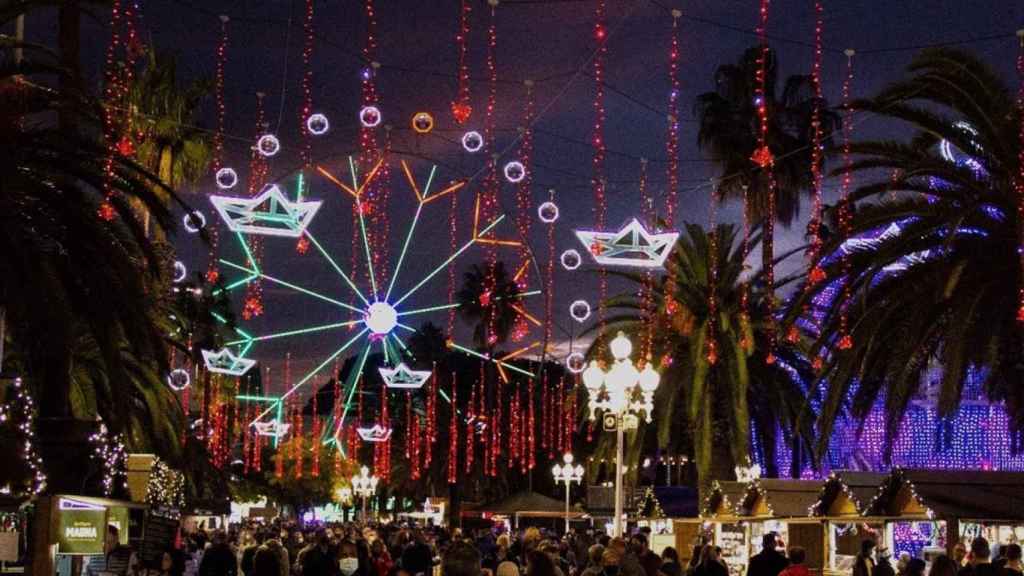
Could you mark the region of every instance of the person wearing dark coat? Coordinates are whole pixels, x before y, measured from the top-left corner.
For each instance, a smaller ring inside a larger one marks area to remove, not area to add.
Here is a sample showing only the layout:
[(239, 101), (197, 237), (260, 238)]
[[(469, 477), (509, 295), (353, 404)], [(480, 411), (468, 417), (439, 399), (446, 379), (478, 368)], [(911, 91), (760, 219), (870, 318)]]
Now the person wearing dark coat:
[(875, 568), (875, 562), (873, 556), (876, 544), (873, 540), (865, 539), (861, 545), (861, 551), (856, 557), (852, 573), (852, 576), (872, 576)]
[(878, 550), (878, 560), (873, 572), (873, 576), (896, 576), (896, 572), (890, 561), (890, 554), (886, 548), (882, 548)]
[(199, 568), (199, 576), (237, 576), (238, 565), (235, 553), (227, 542), (226, 534), (221, 530), (214, 533), (211, 546), (204, 553)]
[(762, 538), (762, 551), (750, 558), (748, 572), (748, 576), (777, 576), (790, 564), (786, 557), (776, 549), (777, 539), (776, 532), (768, 532)]
[(265, 544), (257, 549), (254, 554), (251, 576), (281, 576), (280, 555), (270, 547)]

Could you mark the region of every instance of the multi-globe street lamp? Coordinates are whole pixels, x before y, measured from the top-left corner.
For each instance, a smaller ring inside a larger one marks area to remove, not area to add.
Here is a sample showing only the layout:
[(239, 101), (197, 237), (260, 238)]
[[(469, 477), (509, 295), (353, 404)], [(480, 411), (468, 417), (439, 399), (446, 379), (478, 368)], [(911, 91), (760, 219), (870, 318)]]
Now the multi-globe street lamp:
[(603, 411), (604, 429), (609, 430), (615, 428), (617, 436), (616, 447), (614, 536), (621, 537), (623, 533), (623, 482), (624, 430), (637, 428), (638, 414), (643, 413), (647, 422), (651, 422), (654, 394), (660, 382), (660, 376), (648, 361), (639, 371), (630, 358), (633, 343), (620, 331), (608, 346), (615, 362), (607, 372), (593, 359), (581, 375), (588, 392), (589, 419), (596, 420), (598, 411)]
[(563, 454), (563, 465), (555, 464), (552, 468), (552, 473), (556, 484), (561, 483), (565, 485), (565, 533), (568, 534), (570, 529), (570, 488), (572, 484), (581, 482), (584, 473), (584, 469), (582, 465), (578, 465), (573, 466), (574, 456), (570, 453)]
[(354, 475), (351, 480), (352, 488), (354, 494), (362, 499), (362, 521), (367, 522), (367, 500), (375, 494), (379, 482), (379, 478), (369, 474), (369, 470), (367, 466), (362, 466), (358, 475)]

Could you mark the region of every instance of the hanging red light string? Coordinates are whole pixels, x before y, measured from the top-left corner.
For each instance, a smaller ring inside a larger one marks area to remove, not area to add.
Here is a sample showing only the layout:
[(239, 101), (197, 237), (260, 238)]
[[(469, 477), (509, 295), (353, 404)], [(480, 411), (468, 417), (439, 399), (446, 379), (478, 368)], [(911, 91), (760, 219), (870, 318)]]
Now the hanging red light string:
[(670, 86), (668, 109), (668, 133), (666, 141), (666, 149), (668, 161), (667, 167), (666, 212), (666, 225), (670, 228), (674, 227), (678, 196), (679, 174), (679, 104), (681, 93), (681, 84), (678, 73), (680, 56), (678, 19), (681, 15), (681, 11), (677, 9), (672, 9), (672, 31), (668, 71)]
[(552, 420), (555, 428), (553, 432), (555, 442), (554, 443), (558, 451), (564, 451), (564, 424), (565, 402), (565, 397), (564, 376), (559, 381), (557, 387), (557, 395), (554, 413), (556, 417)]
[[(479, 220), (485, 222), (492, 222), (499, 214), (498, 198), (500, 185), (497, 162), (498, 156), (494, 145), (495, 133), (495, 115), (498, 86), (498, 81), (496, 61), (497, 53), (496, 9), (498, 0), (489, 0), (490, 12), (487, 39), (486, 64), (488, 76), (488, 94), (484, 122), (484, 133), (485, 151), (488, 156), (487, 174), (478, 200), (480, 205)], [(485, 293), (492, 293), (496, 285), (495, 270), (497, 262), (496, 244), (487, 244), (487, 254), (488, 272), (485, 284)], [(497, 343), (496, 316), (494, 306), (486, 306), (487, 320), (485, 332), (485, 346), (490, 347)], [(484, 402), (486, 395), (481, 392), (479, 401)], [(480, 387), (486, 383), (481, 374)]]
[[(215, 175), (224, 165), (224, 138), (225, 132), (226, 110), (224, 95), (224, 85), (228, 43), (229, 38), (228, 31), (229, 16), (220, 14), (221, 32), (216, 52), (215, 93), (217, 123), (213, 138), (213, 152), (212, 167)], [(218, 226), (214, 225), (209, 227), (210, 243), (206, 276), (206, 280), (211, 283), (215, 283), (219, 277), (216, 254), (219, 238)]]
[(319, 414), (319, 410), (318, 399), (320, 387), (319, 378), (314, 387), (314, 393), (312, 399), (312, 411), (313, 411), (310, 443), (311, 457), (311, 477), (318, 478), (320, 474), (320, 449), (319, 451), (321, 432), (321, 422)]
[[(266, 182), (269, 166), (265, 157), (254, 148), (251, 153), (249, 168), (250, 173), (248, 187), (248, 193), (250, 197), (254, 197), (262, 191)], [(246, 284), (246, 294), (243, 305), (242, 315), (243, 319), (248, 320), (262, 315), (264, 311), (263, 296), (263, 285), (261, 280), (257, 278)], [(256, 127), (255, 132), (257, 137), (265, 132), (267, 128), (264, 106), (264, 93), (256, 92)], [(260, 236), (251, 236), (247, 241), (254, 261), (253, 266), (259, 266), (263, 250), (263, 244)]]
[(304, 168), (311, 167), (311, 134), (307, 126), (307, 121), (313, 112), (312, 93), (312, 59), (314, 47), (314, 9), (313, 0), (306, 0), (306, 7), (303, 25), (305, 36), (302, 55), (303, 68), (301, 85), (302, 91), (302, 102), (300, 109), (299, 125), (302, 138), (302, 146), (300, 153)]
[[(120, 116), (116, 111), (127, 109), (127, 98), (133, 72), (134, 57), (133, 52), (137, 48), (138, 39), (135, 33), (133, 5), (122, 7), (121, 0), (114, 0), (111, 13), (111, 38), (107, 51), (105, 67), (104, 105), (103, 128), (107, 151), (104, 163), (103, 193), (104, 199), (98, 210), (98, 217), (108, 222), (113, 220), (117, 214), (113, 202), (114, 194), (113, 183), (115, 175), (114, 165), (116, 157), (123, 152), (130, 152), (129, 147), (121, 144), (121, 126), (118, 121)], [(130, 137), (125, 133), (124, 138)]]
[(455, 373), (453, 372), (451, 378), (451, 397), (450, 408), (451, 410), (449, 428), (448, 467), (448, 484), (456, 484), (458, 480), (458, 457), (459, 437), (458, 401), (457, 384)]
[[(854, 49), (847, 49), (845, 53), (847, 57), (846, 73), (842, 87), (843, 114), (842, 143), (843, 169), (838, 210), (839, 230), (842, 238), (848, 238), (851, 230), (850, 221), (852, 215), (849, 197), (852, 183), (852, 160), (850, 151), (853, 126), (853, 111), (850, 105), (851, 86), (854, 76), (853, 63)], [(850, 279), (851, 268), (849, 255), (843, 251), (841, 265), (844, 279), (840, 301), (839, 335), (838, 348), (843, 351), (852, 348), (853, 342), (849, 333), (848, 322), (847, 304), (850, 300), (852, 283)]]
[(548, 411), (549, 405), (548, 396), (549, 396), (547, 371), (543, 371), (540, 395), (541, 425), (540, 423), (541, 450), (547, 450), (549, 447), (548, 441), (549, 439), (548, 432), (549, 428), (548, 423)]
[(769, 96), (766, 91), (769, 60), (772, 56), (767, 41), (767, 29), (770, 0), (760, 0), (758, 32), (760, 49), (755, 76), (755, 102), (758, 118), (758, 146), (752, 159), (761, 169), (761, 177), (765, 179), (766, 204), (763, 219), (763, 229), (764, 257), (762, 262), (765, 286), (765, 317), (767, 340), (765, 359), (766, 363), (773, 364), (775, 360), (774, 351), (775, 346), (774, 311), (774, 267), (773, 263), (774, 229), (776, 214), (776, 183), (774, 173), (774, 157), (769, 145)]
[(1021, 276), (1020, 285), (1018, 289), (1018, 303), (1017, 318), (1018, 322), (1024, 322), (1024, 27), (1016, 32), (1019, 39), (1019, 48), (1017, 60), (1017, 70), (1019, 78), (1019, 84), (1017, 104), (1020, 123), (1018, 163), (1018, 174), (1016, 180), (1016, 186), (1018, 210), (1018, 253), (1020, 260)]
[[(598, 0), (595, 12), (594, 35), (596, 49), (593, 59), (593, 70), (595, 93), (593, 104), (594, 112), (594, 122), (592, 130), (592, 178), (591, 182), (594, 196), (594, 205), (593, 212), (596, 230), (604, 230), (606, 223), (606, 193), (605, 162), (606, 148), (604, 138), (605, 107), (604, 100), (604, 69), (607, 50), (606, 0)], [(603, 325), (605, 314), (605, 303), (607, 292), (607, 279), (605, 271), (602, 267), (599, 271), (599, 297), (598, 314), (599, 322)], [(591, 250), (600, 249), (595, 245)]]
[[(653, 271), (647, 268), (644, 272), (644, 280), (641, 290), (641, 309), (646, 320), (644, 330), (642, 351), (641, 357), (648, 357), (652, 353), (653, 341), (653, 336), (655, 328), (653, 323), (654, 313), (653, 305), (654, 299), (653, 285), (654, 279)], [(653, 207), (653, 199), (648, 196), (647, 176), (648, 160), (645, 158), (641, 158), (638, 184), (641, 213), (646, 223), (653, 227), (657, 217)], [(667, 290), (666, 294), (671, 297), (672, 292)], [(675, 285), (669, 278), (670, 286)]]
[(531, 377), (527, 384), (528, 388), (527, 425), (527, 467), (530, 471), (536, 466), (536, 430), (535, 407), (535, 395), (534, 391), (535, 385), (535, 381)]
[[(524, 293), (529, 285), (531, 272), (528, 263), (531, 256), (527, 244), (533, 219), (531, 196), (532, 180), (532, 168), (530, 162), (533, 149), (532, 128), (534, 112), (533, 80), (524, 80), (526, 96), (520, 135), (519, 160), (525, 168), (525, 175), (516, 188), (516, 213), (515, 222), (520, 243), (519, 254), (520, 270), (517, 274), (517, 289)], [(530, 326), (524, 314), (518, 314), (512, 332), (512, 340), (517, 342), (525, 338)]]
[(720, 200), (716, 183), (712, 181), (711, 186), (711, 195), (709, 209), (709, 252), (710, 256), (708, 278), (708, 315), (705, 358), (709, 365), (714, 365), (718, 361), (716, 320), (718, 316), (718, 305), (717, 284), (718, 262), (717, 208)]
[(472, 10), (470, 0), (460, 0), (459, 30), (455, 37), (457, 52), (458, 69), (457, 73), (458, 85), (456, 98), (451, 104), (451, 110), (453, 117), (457, 124), (463, 124), (471, 117), (472, 110), (470, 99), (468, 48), (470, 29), (470, 15)]
[(432, 371), (428, 386), (428, 392), (426, 400), (426, 418), (424, 435), (423, 440), (423, 465), (425, 469), (429, 470), (433, 457), (434, 442), (436, 441), (436, 407), (438, 390), (437, 379), (437, 366), (435, 361)]
[(476, 418), (476, 410), (475, 406), (476, 400), (476, 389), (475, 385), (472, 389), (469, 400), (468, 417), (466, 422), (465, 461), (465, 472), (467, 475), (472, 473), (473, 463), (474, 463), (475, 439), (474, 429)]

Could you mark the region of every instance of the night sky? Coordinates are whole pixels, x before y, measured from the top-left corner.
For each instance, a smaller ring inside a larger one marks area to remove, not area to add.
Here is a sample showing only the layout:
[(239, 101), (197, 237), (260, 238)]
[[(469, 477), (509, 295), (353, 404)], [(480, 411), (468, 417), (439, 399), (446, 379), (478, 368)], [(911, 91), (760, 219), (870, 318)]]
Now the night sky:
[[(714, 164), (696, 146), (697, 124), (691, 110), (695, 95), (712, 89), (715, 67), (735, 60), (756, 41), (757, 0), (609, 0), (606, 121), (609, 226), (617, 228), (637, 212), (637, 182), (641, 156), (650, 159), (648, 184), (658, 194), (666, 183), (667, 60), (673, 8), (682, 8), (680, 76), (682, 84), (679, 219), (707, 222), (708, 179), (716, 175)], [(499, 91), (496, 114), (502, 163), (516, 158), (515, 139), (524, 103), (524, 79), (534, 79), (538, 119), (534, 127), (533, 204), (546, 200), (552, 187), (562, 215), (556, 227), (556, 254), (577, 244), (571, 229), (587, 227), (593, 222), (590, 174), (593, 81), (590, 68), (594, 0), (504, 0), (497, 9)], [(284, 150), (271, 161), (270, 176), (291, 187), (298, 158), (303, 1), (142, 0), (142, 36), (147, 43), (178, 55), (181, 80), (213, 76), (221, 12), (231, 16), (226, 80), (228, 161), (245, 180), (249, 148), (255, 140), (255, 92), (264, 91), (270, 129), (280, 137)], [(465, 153), (457, 141), (466, 128), (481, 130), (486, 93), (485, 53), (489, 6), (474, 1), (470, 39), (473, 116), (465, 128), (455, 125), (447, 108), (455, 93), (457, 0), (377, 0), (379, 59), (377, 82), (385, 124), (394, 125), (393, 148), (405, 152), (422, 179), (436, 161), (441, 181), (477, 175), (487, 158)], [(1014, 86), (1015, 29), (1024, 25), (1024, 3), (1001, 0), (825, 0), (824, 89), (830, 102), (838, 103), (845, 48), (856, 48), (854, 94), (865, 97), (899, 76), (919, 46), (965, 41)], [(316, 1), (313, 109), (329, 116), (331, 132), (314, 140), (314, 157), (337, 174), (346, 174), (347, 155), (358, 149), (359, 75), (368, 65), (359, 57), (366, 32), (362, 1)], [(769, 32), (783, 75), (810, 71), (814, 20), (813, 1), (777, 0), (771, 4)], [(264, 268), (269, 273), (348, 301), (348, 291), (319, 254), (295, 255), (293, 240), (267, 241)], [(266, 285), (265, 317), (246, 326), (257, 334), (340, 320), (339, 309)], [(309, 196), (326, 201), (310, 228), (346, 268), (351, 244), (351, 199), (322, 178), (314, 178)], [(445, 258), (447, 251), (447, 208), (428, 204), (396, 290), (410, 285)], [(555, 283), (556, 338), (565, 339), (573, 322), (567, 314), (569, 301), (582, 297), (597, 305), (596, 276), (584, 267), (574, 273), (557, 268)], [(254, 356), (275, 366), (289, 350), (299, 371), (336, 349), (343, 334), (327, 333), (255, 348)], [(392, 261), (415, 208), (414, 195), (396, 169), (391, 191)], [(84, 23), (85, 72), (96, 78), (109, 32), (105, 16)], [(193, 235), (179, 234), (176, 244), (190, 270), (205, 267), (206, 251)], [(446, 274), (440, 274), (410, 301), (417, 308), (446, 300)], [(467, 238), (473, 198), (481, 178), (475, 178), (459, 197), (459, 237)], [(52, 42), (56, 18), (46, 13), (28, 20), (28, 39)], [(420, 137), (408, 129), (410, 117), (418, 110), (432, 111), (438, 124), (433, 133)], [(855, 137), (896, 133), (898, 129), (864, 115), (857, 119)], [(547, 254), (544, 226), (535, 220), (531, 242), (542, 267)], [(213, 210), (201, 195), (214, 191), (212, 178), (187, 196), (213, 220)], [(803, 222), (780, 232), (779, 253), (801, 241)], [(511, 216), (515, 208), (513, 186), (505, 185), (500, 200)], [(472, 248), (459, 262), (458, 270), (483, 257), (484, 251)], [(737, 205), (721, 210), (723, 220), (738, 220)], [(211, 97), (202, 124), (213, 127), (214, 109)], [(224, 248), (223, 256), (241, 262), (236, 245)], [(444, 324), (445, 313), (417, 317)], [(541, 315), (543, 302), (537, 297), (528, 308)], [(463, 326), (456, 339), (469, 342), (468, 330)]]

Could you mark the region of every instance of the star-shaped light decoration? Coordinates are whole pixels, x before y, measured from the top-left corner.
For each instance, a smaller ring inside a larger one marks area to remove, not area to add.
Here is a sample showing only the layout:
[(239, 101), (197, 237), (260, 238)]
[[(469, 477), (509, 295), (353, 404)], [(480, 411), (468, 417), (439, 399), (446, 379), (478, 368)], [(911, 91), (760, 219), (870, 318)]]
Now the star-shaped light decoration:
[(628, 266), (648, 268), (662, 267), (679, 236), (679, 232), (649, 233), (639, 221), (635, 218), (618, 232), (604, 232), (576, 230), (576, 236), (587, 249), (597, 263), (603, 265)]
[(224, 348), (217, 352), (206, 350), (201, 351), (206, 369), (211, 372), (235, 376), (242, 376), (257, 363), (255, 360), (235, 356), (229, 348)]
[(253, 198), (242, 198), (226, 196), (211, 196), (210, 200), (231, 231), (241, 233), (288, 237), (294, 238), (301, 237), (321, 205), (321, 201), (290, 201), (278, 186), (270, 185), (260, 194)]
[(383, 367), (379, 368), (379, 372), (385, 383), (386, 387), (398, 389), (420, 389), (433, 373), (429, 370), (411, 370), (404, 362), (400, 362), (395, 368), (387, 368)]
[(256, 422), (254, 425), (256, 432), (259, 436), (270, 437), (278, 439), (287, 435), (291, 425), (275, 419), (264, 422)]
[(359, 436), (364, 442), (380, 443), (385, 442), (391, 437), (392, 429), (376, 423), (373, 427), (357, 427), (356, 429)]

